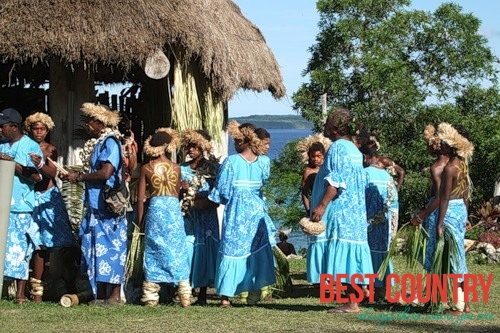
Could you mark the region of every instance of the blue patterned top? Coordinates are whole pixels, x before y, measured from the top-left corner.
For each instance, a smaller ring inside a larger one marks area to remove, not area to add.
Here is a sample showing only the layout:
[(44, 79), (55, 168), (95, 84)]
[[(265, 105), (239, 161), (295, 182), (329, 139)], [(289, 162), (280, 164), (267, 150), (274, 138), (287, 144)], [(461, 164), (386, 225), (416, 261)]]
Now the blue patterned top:
[[(121, 161), (121, 144), (120, 144), (109, 136), (103, 140), (96, 144), (90, 159), (90, 173), (93, 173), (101, 169), (103, 163), (108, 162), (112, 164), (114, 170), (110, 178), (105, 183), (113, 188), (119, 186), (121, 175), (121, 169), (118, 169)], [(100, 182), (86, 182), (85, 186), (86, 192), (86, 196), (90, 208), (97, 209), (103, 212), (107, 212), (103, 198), (101, 194), (104, 184)]]
[[(30, 138), (26, 135), (23, 135), (20, 139), (12, 144), (12, 146), (8, 143), (0, 144), (0, 153), (2, 153), (10, 156), (19, 164), (26, 167), (32, 167), (36, 169), (36, 167), (32, 162), (29, 154), (33, 153), (43, 157), (43, 154), (38, 143)], [(35, 206), (35, 193), (34, 189), (35, 183), (27, 180), (15, 174), (14, 178), (12, 194), (11, 212), (21, 213), (24, 212), (32, 212)]]

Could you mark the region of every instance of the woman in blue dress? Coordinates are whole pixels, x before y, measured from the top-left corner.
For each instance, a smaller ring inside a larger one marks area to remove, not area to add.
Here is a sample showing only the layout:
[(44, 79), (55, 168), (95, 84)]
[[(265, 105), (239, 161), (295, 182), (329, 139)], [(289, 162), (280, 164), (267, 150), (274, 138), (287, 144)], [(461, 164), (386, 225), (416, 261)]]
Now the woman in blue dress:
[(181, 165), (182, 185), (181, 197), (184, 220), (188, 242), (188, 246), (192, 245), (192, 254), (189, 259), (191, 269), (190, 280), (193, 288), (200, 288), (196, 305), (207, 305), (207, 286), (213, 286), (215, 276), (216, 262), (219, 245), (219, 225), (217, 211), (218, 205), (208, 199), (208, 195), (214, 186), (219, 164), (212, 152), (211, 137), (203, 130), (186, 130), (182, 137), (182, 146), (191, 159)]
[[(373, 270), (376, 273), (387, 256), (391, 242), (397, 230), (397, 224), (392, 222), (395, 217), (392, 210), (398, 200), (398, 196), (396, 184), (393, 178), (386, 169), (385, 165), (379, 161), (379, 157), (377, 154), (378, 147), (377, 142), (370, 137), (360, 148), (365, 158), (365, 170), (367, 177), (366, 199), (368, 226), (368, 242), (370, 247)], [(375, 279), (375, 299), (384, 299), (386, 294), (385, 290), (387, 276), (393, 272), (393, 266), (391, 261), (384, 277), (380, 279)]]
[(217, 262), (217, 268), (215, 278), (215, 286), (217, 293), (222, 296), (221, 306), (226, 307), (230, 306), (229, 298), (246, 291), (250, 292), (246, 303), (253, 304), (260, 299), (261, 288), (275, 283), (274, 259), (269, 239), (265, 203), (261, 194), (261, 188), (269, 176), (270, 167), (268, 162), (259, 157), (264, 153), (263, 143), (256, 134), (254, 124), (239, 124), (233, 120), (228, 127), (228, 131), (234, 140), (235, 144), (235, 150), (239, 153), (226, 157), (219, 171), (215, 187), (209, 195), (210, 200), (225, 205), (222, 227), (221, 239)]
[[(138, 218), (141, 228), (145, 231), (144, 252), (144, 270), (145, 280), (143, 284), (143, 296), (140, 300), (147, 306), (154, 306), (158, 304), (159, 298), (160, 283), (178, 285), (178, 294), (182, 307), (190, 306), (191, 288), (189, 281), (189, 269), (188, 254), (185, 240), (186, 236), (179, 200), (181, 173), (179, 165), (170, 160), (165, 153), (173, 153), (179, 142), (177, 133), (169, 128), (158, 128), (154, 134), (146, 139), (143, 148), (144, 153), (151, 157), (150, 161), (142, 166), (138, 188)], [(146, 189), (149, 193), (149, 207), (144, 219), (144, 204)]]
[[(323, 220), (327, 229), (317, 237), (310, 237), (307, 255), (307, 269), (308, 281), (318, 284), (320, 274), (326, 273), (334, 276), (338, 274), (347, 274), (347, 278), (335, 283), (347, 284), (347, 294), (355, 294), (355, 290), (350, 281), (353, 274), (360, 274), (364, 275), (373, 273), (370, 251), (367, 239), (367, 226), (365, 196), (366, 177), (363, 167), (363, 156), (351, 139), (351, 135), (359, 131), (350, 111), (343, 108), (337, 108), (329, 113), (324, 128), (324, 135), (332, 140), (324, 161), (315, 179), (311, 200), (312, 210), (310, 220), (314, 222)], [(349, 302), (342, 306), (328, 310), (334, 313), (347, 313), (360, 312), (358, 304), (349, 298)], [(368, 284), (368, 279), (361, 279), (357, 284), (364, 285)]]

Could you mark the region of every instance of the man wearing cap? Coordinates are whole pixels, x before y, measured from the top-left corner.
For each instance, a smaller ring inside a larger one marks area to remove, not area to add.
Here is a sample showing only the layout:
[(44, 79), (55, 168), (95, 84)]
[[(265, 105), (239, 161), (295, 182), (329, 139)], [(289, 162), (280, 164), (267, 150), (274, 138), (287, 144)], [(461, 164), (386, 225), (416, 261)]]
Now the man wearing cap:
[(8, 108), (0, 111), (0, 138), (5, 142), (0, 145), (0, 159), (16, 162), (7, 239), (4, 276), (15, 279), (17, 285), (16, 302), (20, 304), (26, 301), (24, 292), (29, 273), (29, 262), (32, 254), (38, 242), (37, 227), (32, 218), (32, 214), (35, 204), (35, 194), (34, 187), (42, 178), (38, 170), (31, 160), (30, 154), (43, 155), (37, 142), (22, 133), (22, 118), (18, 111), (12, 108)]

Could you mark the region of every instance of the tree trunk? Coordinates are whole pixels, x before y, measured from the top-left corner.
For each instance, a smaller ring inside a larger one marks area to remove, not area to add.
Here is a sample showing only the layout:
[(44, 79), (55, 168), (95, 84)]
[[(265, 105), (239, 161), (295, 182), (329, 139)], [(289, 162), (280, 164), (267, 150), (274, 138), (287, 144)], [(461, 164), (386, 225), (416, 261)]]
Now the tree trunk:
[(73, 68), (68, 67), (56, 60), (51, 60), (50, 65), (49, 92), (49, 112), (55, 123), (55, 127), (51, 133), (51, 142), (56, 146), (59, 156), (59, 161), (63, 164), (72, 165), (79, 164), (79, 158), (78, 153), (79, 149), (83, 147), (84, 139), (74, 137), (74, 130), (82, 126), (80, 106), (85, 102), (95, 102), (94, 73), (88, 69), (84, 69), (81, 64)]

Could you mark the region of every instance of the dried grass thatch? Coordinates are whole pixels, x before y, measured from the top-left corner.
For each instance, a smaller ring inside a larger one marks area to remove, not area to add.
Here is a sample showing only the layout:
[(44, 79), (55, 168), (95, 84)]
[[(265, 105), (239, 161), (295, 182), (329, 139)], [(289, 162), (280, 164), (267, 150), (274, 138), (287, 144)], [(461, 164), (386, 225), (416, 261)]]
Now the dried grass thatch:
[(128, 71), (135, 65), (143, 65), (148, 57), (160, 48), (168, 55), (180, 50), (185, 56), (184, 62), (194, 59), (198, 59), (202, 73), (210, 80), (212, 88), (225, 101), (229, 100), (240, 87), (258, 91), (269, 90), (276, 99), (285, 95), (281, 72), (278, 64), (259, 29), (243, 16), (239, 7), (230, 0), (119, 0), (5, 0), (0, 2), (0, 60), (5, 61), (44, 63), (53, 58), (72, 64), (82, 63), (86, 66), (93, 66), (99, 63), (115, 66)]

